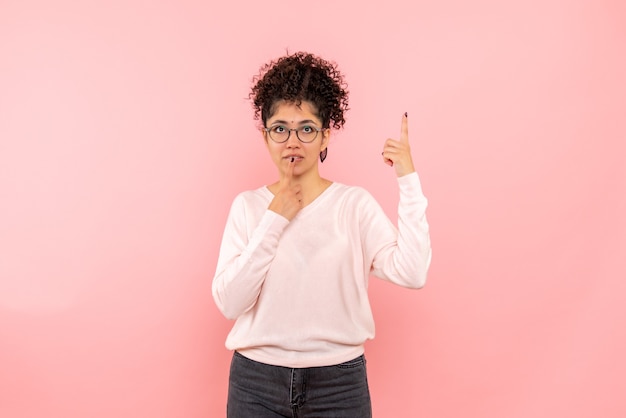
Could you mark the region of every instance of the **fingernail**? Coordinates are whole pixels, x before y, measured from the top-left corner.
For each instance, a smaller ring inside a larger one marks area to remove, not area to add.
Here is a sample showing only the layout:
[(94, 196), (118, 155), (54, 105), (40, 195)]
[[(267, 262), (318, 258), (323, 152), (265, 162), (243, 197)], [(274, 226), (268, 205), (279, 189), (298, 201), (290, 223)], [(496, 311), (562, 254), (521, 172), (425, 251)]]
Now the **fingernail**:
[(404, 116), (408, 118), (408, 112), (405, 112)]

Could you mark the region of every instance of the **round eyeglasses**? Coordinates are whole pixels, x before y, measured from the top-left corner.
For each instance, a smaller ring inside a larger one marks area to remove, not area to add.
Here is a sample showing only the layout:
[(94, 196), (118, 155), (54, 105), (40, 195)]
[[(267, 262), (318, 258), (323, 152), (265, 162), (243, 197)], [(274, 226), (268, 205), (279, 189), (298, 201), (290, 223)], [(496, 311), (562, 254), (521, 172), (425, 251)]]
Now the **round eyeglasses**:
[(325, 130), (307, 124), (297, 128), (288, 128), (283, 125), (276, 125), (264, 129), (269, 135), (272, 140), (277, 143), (284, 143), (290, 138), (291, 131), (295, 131), (298, 140), (304, 143), (309, 143), (315, 140), (320, 131)]

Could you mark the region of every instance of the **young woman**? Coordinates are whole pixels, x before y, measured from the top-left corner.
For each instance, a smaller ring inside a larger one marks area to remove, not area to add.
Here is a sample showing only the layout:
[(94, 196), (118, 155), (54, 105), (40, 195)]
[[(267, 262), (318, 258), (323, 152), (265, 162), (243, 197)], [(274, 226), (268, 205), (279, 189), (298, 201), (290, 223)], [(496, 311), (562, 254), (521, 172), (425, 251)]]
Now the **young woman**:
[(308, 53), (296, 53), (279, 58), (262, 67), (250, 94), (257, 118), (264, 124), (260, 132), (278, 172), (276, 183), (239, 194), (233, 202), (226, 225), (212, 288), (216, 304), (227, 318), (236, 320), (226, 342), (226, 347), (234, 351), (230, 373), (227, 411), (228, 417), (371, 417), (371, 406), (364, 356), (364, 342), (374, 337), (374, 323), (367, 293), (369, 276), (373, 275), (405, 287), (419, 288), (424, 285), (431, 257), (431, 248), (425, 212), (427, 204), (411, 156), (408, 137), (408, 114), (402, 115), (399, 139), (387, 139), (382, 146), (382, 161), (395, 169), (400, 193), (397, 229), (372, 196), (362, 188), (340, 184), (320, 176), (319, 165), (327, 156), (332, 128), (339, 129), (345, 123), (344, 112), (348, 110), (348, 93), (342, 76), (335, 64)]

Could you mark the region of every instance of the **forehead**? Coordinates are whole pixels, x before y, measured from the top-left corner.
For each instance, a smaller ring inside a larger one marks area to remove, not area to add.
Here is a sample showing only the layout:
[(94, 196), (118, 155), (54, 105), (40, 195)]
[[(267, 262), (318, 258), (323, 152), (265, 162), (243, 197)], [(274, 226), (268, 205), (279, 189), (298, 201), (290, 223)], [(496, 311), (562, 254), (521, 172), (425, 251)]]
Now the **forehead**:
[(302, 101), (301, 103), (297, 104), (293, 102), (279, 101), (274, 104), (273, 109), (273, 114), (268, 118), (268, 122), (271, 123), (275, 121), (294, 122), (296, 123), (305, 120), (321, 123), (321, 122), (318, 116), (314, 105), (307, 101)]

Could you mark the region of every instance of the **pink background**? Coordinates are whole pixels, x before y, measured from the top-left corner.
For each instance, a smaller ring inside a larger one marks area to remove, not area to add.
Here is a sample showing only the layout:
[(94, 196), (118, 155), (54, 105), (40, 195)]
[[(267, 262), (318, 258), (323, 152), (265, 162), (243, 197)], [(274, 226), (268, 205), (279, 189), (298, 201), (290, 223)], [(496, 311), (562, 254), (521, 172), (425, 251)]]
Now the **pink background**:
[(0, 416), (4, 418), (224, 417), (230, 353), (222, 345), (231, 323), (220, 316), (209, 293), (227, 210), (235, 193), (272, 181), (277, 176), (256, 129), (247, 95), (251, 77), (265, 61), (289, 51), (308, 50), (339, 62), (351, 89), (351, 109), (345, 129), (335, 135), (321, 173), (335, 181), (366, 186), (395, 220), (396, 192), (392, 171), (379, 160), (384, 139), (398, 136), (401, 113), (408, 110), (414, 157), (428, 197), (434, 256), (427, 286), (417, 293), (375, 280), (370, 288), (378, 336), (366, 346), (375, 417), (489, 418), (546, 417), (626, 417), (626, 279), (626, 52), (626, 8), (621, 0), (463, 1), (383, 1), (254, 2), (142, 1), (0, 0)]

